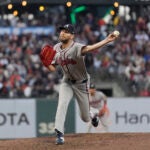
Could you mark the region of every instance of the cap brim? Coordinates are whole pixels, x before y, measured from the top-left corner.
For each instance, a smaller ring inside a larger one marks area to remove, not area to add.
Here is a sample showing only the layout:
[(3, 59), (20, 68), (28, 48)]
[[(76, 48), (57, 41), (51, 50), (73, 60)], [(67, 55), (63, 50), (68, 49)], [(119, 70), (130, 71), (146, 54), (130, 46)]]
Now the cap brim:
[(67, 29), (64, 27), (59, 27), (60, 30)]

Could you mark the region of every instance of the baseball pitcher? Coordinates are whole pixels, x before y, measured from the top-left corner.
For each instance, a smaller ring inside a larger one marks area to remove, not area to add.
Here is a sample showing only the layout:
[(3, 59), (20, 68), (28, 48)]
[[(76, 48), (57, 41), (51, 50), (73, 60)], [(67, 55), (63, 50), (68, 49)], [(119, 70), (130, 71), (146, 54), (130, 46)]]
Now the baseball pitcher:
[[(75, 34), (75, 30), (74, 26), (70, 24), (67, 24), (59, 28), (60, 29), (59, 40), (61, 41), (52, 48), (50, 47), (43, 48), (41, 52), (40, 57), (43, 64), (44, 65), (51, 71), (55, 71), (57, 67), (57, 65), (61, 66), (63, 73), (63, 78), (60, 87), (58, 105), (55, 120), (56, 143), (57, 144), (64, 144), (64, 124), (66, 117), (67, 109), (70, 102), (70, 101), (74, 95), (75, 96), (77, 100), (79, 106), (81, 119), (85, 122), (89, 122), (92, 121), (93, 126), (97, 126), (98, 124), (98, 120), (97, 116), (92, 116), (90, 115), (89, 104), (89, 97), (90, 99), (89, 93), (90, 77), (88, 73), (87, 72), (85, 65), (84, 58), (86, 54), (96, 49), (100, 48), (110, 42), (114, 41), (117, 37), (114, 33), (109, 34), (107, 38), (98, 43), (91, 45), (84, 45), (80, 43), (75, 42), (74, 40)], [(46, 52), (43, 49), (47, 49)]]

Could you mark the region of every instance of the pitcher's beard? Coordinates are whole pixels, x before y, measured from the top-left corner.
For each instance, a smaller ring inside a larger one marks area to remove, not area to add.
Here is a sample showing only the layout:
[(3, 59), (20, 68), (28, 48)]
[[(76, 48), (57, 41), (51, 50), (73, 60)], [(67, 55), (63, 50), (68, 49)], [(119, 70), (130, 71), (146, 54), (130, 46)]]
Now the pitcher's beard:
[(60, 39), (60, 42), (64, 43), (62, 44), (67, 44), (69, 40), (67, 39), (62, 40), (64, 39)]

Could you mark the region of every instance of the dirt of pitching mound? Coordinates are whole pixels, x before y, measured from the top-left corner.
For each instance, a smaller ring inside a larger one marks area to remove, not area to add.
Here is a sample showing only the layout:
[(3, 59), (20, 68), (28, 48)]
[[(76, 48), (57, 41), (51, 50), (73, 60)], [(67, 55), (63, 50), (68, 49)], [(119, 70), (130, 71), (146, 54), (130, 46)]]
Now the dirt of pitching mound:
[(5, 140), (0, 140), (0, 150), (150, 150), (150, 133), (102, 133), (96, 134), (92, 133), (90, 134), (69, 134), (65, 135), (65, 144), (63, 145), (55, 145), (55, 137), (48, 137), (32, 138), (25, 139)]

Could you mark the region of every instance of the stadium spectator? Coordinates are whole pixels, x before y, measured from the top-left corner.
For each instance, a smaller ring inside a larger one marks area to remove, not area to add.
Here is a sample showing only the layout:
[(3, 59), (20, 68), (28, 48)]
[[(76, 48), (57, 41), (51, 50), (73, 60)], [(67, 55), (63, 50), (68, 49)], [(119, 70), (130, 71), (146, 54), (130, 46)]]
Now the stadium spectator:
[[(147, 90), (147, 96), (149, 96), (150, 90), (150, 77), (149, 73), (150, 71), (149, 67), (150, 61), (150, 52), (149, 48), (150, 44), (150, 20), (147, 15), (148, 13), (142, 16), (138, 16), (135, 20), (131, 18), (130, 20), (126, 21), (124, 17), (121, 17), (117, 26), (113, 26), (112, 24), (100, 23), (98, 17), (89, 12), (86, 16), (79, 16), (82, 18), (81, 27), (80, 31), (76, 37), (76, 40), (81, 42), (85, 44), (91, 44), (103, 39), (109, 33), (107, 32), (115, 29), (115, 28), (121, 31), (120, 38), (114, 43), (109, 44), (109, 45), (99, 52), (99, 50), (86, 58), (86, 64), (91, 74), (95, 70), (99, 72), (98, 77), (99, 79), (103, 76), (106, 80), (112, 78), (116, 77), (116, 83), (122, 75), (125, 75), (130, 83), (134, 93), (135, 88), (137, 97), (142, 91)], [(54, 73), (48, 73), (41, 63), (39, 59), (39, 53), (42, 45), (47, 43), (54, 44), (56, 43), (57, 39), (53, 34), (37, 34), (33, 33), (23, 34), (15, 34), (9, 35), (6, 33), (0, 35), (0, 97), (34, 97), (57, 96), (57, 92), (56, 88), (59, 84), (61, 77), (61, 72)], [(32, 16), (31, 14), (25, 13), (20, 16), (20, 18), (14, 16), (12, 20), (1, 18), (0, 21), (0, 26), (3, 27), (21, 27), (52, 26), (56, 29), (58, 26), (58, 24), (64, 24), (68, 20), (65, 16), (65, 9), (61, 6), (55, 6), (51, 11), (50, 15), (45, 14), (40, 16)], [(44, 83), (39, 81), (44, 78)], [(41, 18), (46, 21), (41, 22)], [(57, 33), (57, 30), (53, 31)], [(117, 82), (122, 82), (121, 80)], [(125, 94), (128, 96), (128, 93)]]

